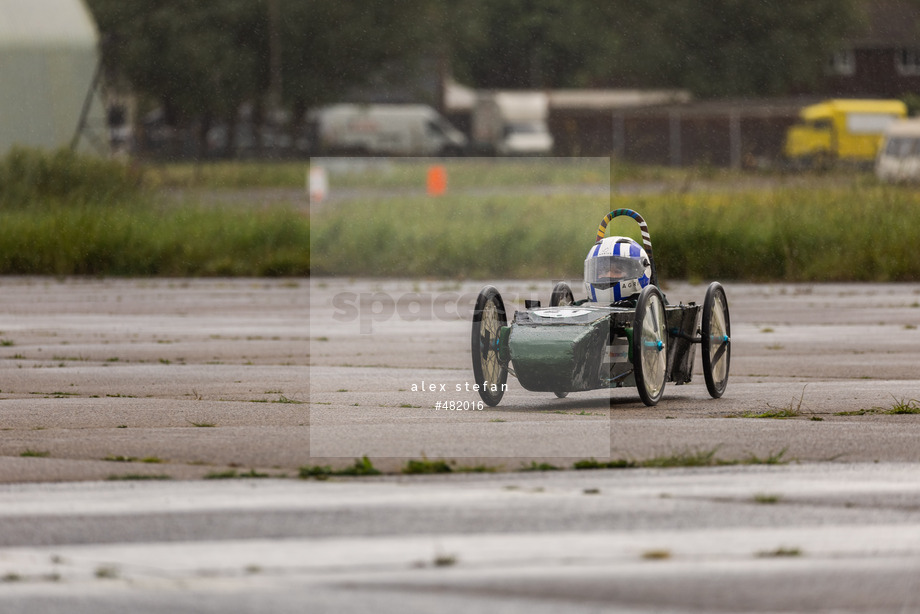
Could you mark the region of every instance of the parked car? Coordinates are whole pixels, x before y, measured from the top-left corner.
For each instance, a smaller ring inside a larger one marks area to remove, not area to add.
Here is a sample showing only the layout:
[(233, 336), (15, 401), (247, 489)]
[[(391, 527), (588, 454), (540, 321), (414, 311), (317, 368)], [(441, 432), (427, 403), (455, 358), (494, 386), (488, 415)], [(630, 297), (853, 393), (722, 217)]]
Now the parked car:
[(417, 104), (336, 104), (311, 111), (308, 120), (316, 137), (320, 154), (331, 154), (427, 156), (436, 155), (459, 155), (465, 152), (467, 145), (467, 138), (431, 107)]

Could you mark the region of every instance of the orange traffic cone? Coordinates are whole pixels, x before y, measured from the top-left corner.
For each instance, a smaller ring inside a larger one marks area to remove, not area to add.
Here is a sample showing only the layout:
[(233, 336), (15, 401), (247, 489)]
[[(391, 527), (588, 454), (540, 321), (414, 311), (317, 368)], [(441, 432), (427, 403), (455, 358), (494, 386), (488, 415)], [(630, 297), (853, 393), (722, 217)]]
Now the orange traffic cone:
[(447, 192), (447, 175), (445, 167), (441, 165), (434, 165), (429, 167), (427, 175), (427, 193), (431, 196), (440, 196)]

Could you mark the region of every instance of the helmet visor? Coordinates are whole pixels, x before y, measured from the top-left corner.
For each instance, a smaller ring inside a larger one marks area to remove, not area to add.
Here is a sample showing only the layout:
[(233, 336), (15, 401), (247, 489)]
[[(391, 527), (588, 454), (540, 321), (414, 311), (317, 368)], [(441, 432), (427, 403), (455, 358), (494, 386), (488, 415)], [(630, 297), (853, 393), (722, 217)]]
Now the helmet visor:
[(645, 273), (645, 266), (638, 259), (629, 257), (628, 256), (601, 256), (585, 259), (585, 281), (599, 288), (606, 288), (621, 281), (641, 278)]

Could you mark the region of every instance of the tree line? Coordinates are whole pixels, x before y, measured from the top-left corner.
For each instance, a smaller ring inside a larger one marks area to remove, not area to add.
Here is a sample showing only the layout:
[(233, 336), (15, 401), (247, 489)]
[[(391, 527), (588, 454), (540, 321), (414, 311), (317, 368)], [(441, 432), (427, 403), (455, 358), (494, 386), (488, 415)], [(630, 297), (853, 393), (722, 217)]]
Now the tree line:
[(349, 89), (387, 65), (412, 66), (424, 59), (437, 59), (461, 82), (476, 88), (670, 87), (689, 89), (696, 97), (777, 95), (810, 91), (821, 76), (826, 57), (860, 24), (866, 0), (671, 0), (664, 2), (649, 0), (425, 0), (223, 0), (214, 3), (191, 0), (87, 0), (102, 35), (103, 62), (108, 79), (131, 89), (148, 108), (162, 108), (170, 125), (187, 125), (194, 120), (203, 129), (218, 120), (231, 121), (243, 102), (254, 103), (257, 116), (269, 107), (283, 107), (296, 119), (313, 106), (338, 100)]

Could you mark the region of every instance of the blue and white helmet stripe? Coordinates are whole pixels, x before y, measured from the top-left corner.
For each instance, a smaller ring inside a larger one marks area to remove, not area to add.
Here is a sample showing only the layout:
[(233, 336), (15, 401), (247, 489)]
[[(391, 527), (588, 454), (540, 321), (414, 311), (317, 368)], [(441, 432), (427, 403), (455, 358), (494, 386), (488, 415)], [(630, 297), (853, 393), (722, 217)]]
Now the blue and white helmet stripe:
[[(594, 286), (591, 284), (586, 284), (587, 289), (590, 296), (591, 302), (598, 302), (598, 300)], [(602, 241), (598, 241), (591, 251), (589, 251), (589, 257), (597, 257), (601, 246)]]
[[(629, 256), (636, 259), (642, 259), (649, 260), (647, 255), (643, 248), (639, 244), (634, 241), (629, 243)], [(643, 287), (647, 286), (650, 280), (650, 263), (645, 268), (643, 276), (639, 278), (640, 285)]]

